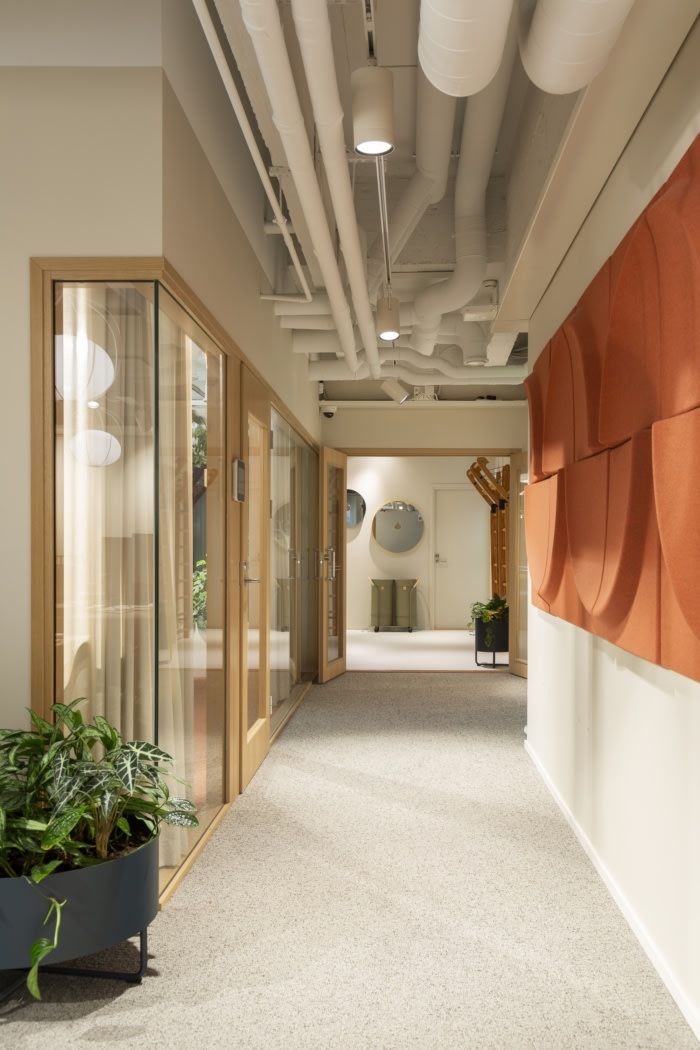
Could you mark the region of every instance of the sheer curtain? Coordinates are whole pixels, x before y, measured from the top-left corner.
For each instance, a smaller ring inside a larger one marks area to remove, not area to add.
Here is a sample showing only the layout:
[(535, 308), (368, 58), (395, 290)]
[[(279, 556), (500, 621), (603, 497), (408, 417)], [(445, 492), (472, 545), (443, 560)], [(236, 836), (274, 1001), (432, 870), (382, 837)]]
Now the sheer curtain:
[(154, 628), (153, 399), (154, 330), (151, 285), (63, 285), (57, 301), (56, 376), (56, 490), (57, 698), (67, 701), (86, 696), (86, 715), (100, 713), (119, 726), (125, 736), (153, 739)]

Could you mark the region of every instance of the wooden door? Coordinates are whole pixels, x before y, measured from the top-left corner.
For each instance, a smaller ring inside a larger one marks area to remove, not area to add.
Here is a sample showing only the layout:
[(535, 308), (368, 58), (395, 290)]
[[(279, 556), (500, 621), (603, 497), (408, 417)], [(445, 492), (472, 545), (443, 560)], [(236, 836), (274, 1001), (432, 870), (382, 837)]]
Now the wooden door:
[(244, 366), (242, 378), (241, 448), (246, 471), (245, 500), (242, 507), (241, 524), (241, 632), (240, 686), (241, 706), (241, 791), (245, 788), (269, 751), (270, 737), (269, 589), (270, 463), (270, 430), (271, 406), (268, 391)]
[(320, 459), (320, 509), (319, 520), (320, 546), (318, 562), (320, 585), (320, 645), (319, 680), (325, 683), (346, 671), (346, 520), (347, 456), (331, 448), (322, 448)]

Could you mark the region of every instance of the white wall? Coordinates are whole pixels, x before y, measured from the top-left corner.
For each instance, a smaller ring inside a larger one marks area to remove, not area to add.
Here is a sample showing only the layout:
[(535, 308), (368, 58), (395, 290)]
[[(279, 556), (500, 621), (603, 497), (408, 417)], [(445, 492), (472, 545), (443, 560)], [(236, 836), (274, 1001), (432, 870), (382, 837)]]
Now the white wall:
[[(583, 837), (645, 947), (699, 1036), (700, 1032), (700, 684), (629, 655), (599, 638), (532, 608), (529, 629), (528, 746)], [(595, 273), (678, 162), (700, 128), (700, 26), (689, 37), (532, 318), (530, 328), (531, 361), (567, 315)]]
[(528, 439), (527, 407), (525, 402), (475, 402), (460, 404), (433, 404), (426, 402), (369, 406), (365, 403), (344, 403), (332, 420), (322, 420), (323, 444), (336, 448), (419, 449), (464, 449), (517, 450), (526, 448)]
[(158, 69), (72, 69), (0, 68), (0, 141), (4, 142), (0, 204), (0, 309), (3, 320), (0, 359), (3, 380), (0, 419), (0, 475), (3, 479), (3, 512), (0, 516), (0, 548), (3, 552), (3, 599), (0, 605), (0, 664), (4, 680), (0, 692), (0, 726), (24, 724), (30, 698), (30, 440), (29, 261), (32, 256), (71, 255), (160, 255), (162, 248), (161, 175), (162, 75)]
[[(357, 490), (365, 500), (368, 509), (361, 527), (348, 530), (347, 566), (347, 624), (350, 629), (368, 628), (370, 623), (370, 578), (419, 579), (417, 609), (418, 627), (432, 628), (434, 528), (434, 486), (442, 484), (465, 484), (470, 508), (467, 520), (454, 521), (454, 529), (470, 547), (476, 566), (482, 566), (482, 589), (470, 600), (487, 599), (490, 595), (490, 550), (489, 509), (464, 476), (473, 458), (451, 457), (372, 457), (350, 457), (348, 461), (348, 488)], [(382, 549), (372, 537), (372, 522), (375, 514), (387, 501), (400, 499), (414, 504), (422, 512), (425, 527), (422, 540), (414, 550), (403, 554), (392, 554)], [(465, 594), (465, 627), (467, 606), (471, 596)]]

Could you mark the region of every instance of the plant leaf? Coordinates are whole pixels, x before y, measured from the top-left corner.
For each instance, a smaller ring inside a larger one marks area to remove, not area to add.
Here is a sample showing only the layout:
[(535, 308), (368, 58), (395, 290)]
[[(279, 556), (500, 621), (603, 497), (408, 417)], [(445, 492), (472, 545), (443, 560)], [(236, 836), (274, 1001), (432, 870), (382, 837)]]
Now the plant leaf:
[(135, 778), (139, 770), (139, 757), (134, 751), (121, 749), (116, 755), (113, 761), (114, 768), (117, 775), (128, 792), (132, 793), (134, 789)]
[(55, 859), (43, 864), (38, 864), (33, 867), (30, 873), (29, 877), (32, 882), (36, 884), (40, 883), (45, 878), (58, 868), (62, 864), (62, 859)]
[(45, 850), (51, 849), (69, 837), (70, 833), (82, 817), (86, 807), (82, 806), (70, 807), (64, 810), (51, 820), (44, 833), (41, 840), (41, 848)]
[(180, 811), (174, 811), (165, 813), (164, 820), (166, 824), (188, 828), (193, 828), (199, 825), (198, 819), (193, 814)]
[(39, 966), (44, 959), (57, 947), (61, 922), (62, 909), (66, 902), (51, 898), (48, 912), (44, 920), (45, 926), (54, 914), (55, 918), (54, 931), (52, 940), (45, 938), (39, 938), (33, 942), (30, 955), (31, 967), (27, 975), (26, 985), (31, 995), (36, 999), (41, 999), (38, 981)]
[(173, 796), (169, 798), (169, 807), (173, 810), (177, 810), (183, 812), (194, 813), (196, 812), (196, 808), (192, 802), (185, 798)]
[(172, 756), (155, 745), (145, 741), (133, 741), (125, 744), (124, 748), (137, 754), (140, 759), (146, 759), (151, 762), (173, 763)]

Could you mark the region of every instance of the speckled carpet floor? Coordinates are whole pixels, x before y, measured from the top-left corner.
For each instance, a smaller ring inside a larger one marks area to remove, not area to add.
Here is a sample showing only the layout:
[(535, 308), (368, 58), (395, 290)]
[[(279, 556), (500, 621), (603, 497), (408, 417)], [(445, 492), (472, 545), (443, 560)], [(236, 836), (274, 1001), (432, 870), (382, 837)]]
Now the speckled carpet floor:
[[(0, 1022), (0, 1046), (31, 1050), (66, 1047), (239, 1048), (254, 1050), (564, 1050), (568, 1048), (680, 1050), (698, 1045), (523, 751), (524, 683), (503, 674), (352, 674), (312, 691), (274, 746), (270, 756), (151, 930), (151, 974), (140, 987), (46, 976), (43, 1002), (13, 1009)], [(113, 961), (134, 951), (128, 945), (112, 953)]]

